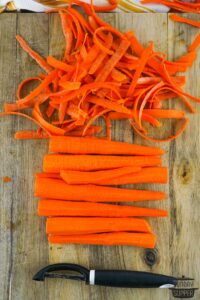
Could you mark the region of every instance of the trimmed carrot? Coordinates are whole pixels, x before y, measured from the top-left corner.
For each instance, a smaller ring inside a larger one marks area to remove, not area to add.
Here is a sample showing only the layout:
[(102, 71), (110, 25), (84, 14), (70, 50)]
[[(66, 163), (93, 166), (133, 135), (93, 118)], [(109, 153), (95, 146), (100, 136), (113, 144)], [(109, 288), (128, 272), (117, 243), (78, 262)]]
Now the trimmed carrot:
[(97, 233), (114, 232), (126, 231), (135, 232), (148, 232), (148, 233), (152, 232), (150, 227), (147, 221), (143, 219), (139, 218), (108, 218), (98, 217), (94, 218), (82, 217), (53, 217), (51, 218), (47, 218), (46, 229), (46, 234), (61, 235), (77, 235)]
[(142, 216), (153, 217), (166, 217), (168, 212), (164, 210), (147, 208), (130, 206), (120, 205), (105, 204), (101, 203), (77, 202), (69, 201), (51, 200), (47, 200), (43, 199), (39, 200), (38, 209), (38, 216), (60, 216), (83, 217), (138, 217)]
[(18, 42), (25, 52), (27, 52), (39, 65), (42, 69), (43, 69), (48, 73), (52, 71), (52, 69), (49, 65), (44, 58), (43, 58), (37, 53), (29, 47), (29, 46), (26, 42), (21, 36), (17, 35), (16, 38)]
[(49, 135), (45, 132), (41, 131), (43, 132), (38, 133), (38, 131), (28, 131), (24, 130), (26, 131), (18, 131), (16, 132), (14, 137), (16, 138), (14, 139), (45, 139), (49, 138)]
[(121, 177), (121, 176), (139, 172), (141, 171), (141, 167), (121, 167), (123, 168), (118, 168), (116, 169), (99, 171), (91, 172), (76, 171), (70, 170), (61, 170), (60, 173), (61, 178), (68, 184), (98, 184), (98, 182), (105, 181), (105, 182), (111, 180), (115, 178)]
[(56, 199), (76, 201), (106, 202), (125, 202), (132, 201), (155, 200), (161, 200), (165, 198), (165, 193), (161, 192), (150, 191), (144, 190), (137, 190), (118, 188), (100, 186), (90, 185), (67, 185), (64, 181), (55, 179), (45, 178), (36, 178), (35, 189), (35, 196), (42, 198)]
[[(93, 172), (89, 172), (71, 171), (67, 170), (65, 171), (61, 171), (60, 174), (62, 178), (66, 183), (71, 184), (85, 184), (108, 185), (119, 185), (123, 184), (146, 183), (167, 183), (167, 168), (162, 167), (152, 167), (140, 169), (136, 168), (131, 171), (130, 167), (128, 168), (124, 168), (105, 171), (101, 171)], [(123, 174), (122, 170), (130, 170), (128, 173)]]
[(105, 170), (120, 168), (123, 167), (148, 167), (157, 166), (161, 165), (161, 158), (152, 156), (109, 156), (99, 155), (101, 156), (95, 155), (66, 155), (52, 154), (48, 154), (44, 156), (43, 165), (43, 171), (48, 172), (58, 173), (62, 170), (92, 171)]
[(134, 246), (146, 248), (153, 248), (155, 247), (156, 239), (155, 235), (154, 235), (150, 233), (135, 233), (122, 232), (118, 233), (106, 233), (96, 234), (76, 236), (57, 236), (49, 235), (47, 240), (51, 243), (60, 244), (82, 244), (103, 245), (111, 246), (116, 245), (121, 245)]
[(190, 25), (191, 25), (195, 27), (200, 28), (200, 22), (193, 20), (192, 20), (188, 18), (183, 17), (179, 15), (174, 14), (170, 14), (170, 19), (176, 22), (184, 23)]
[(160, 155), (164, 154), (164, 150), (158, 148), (148, 147), (120, 142), (105, 141), (102, 144), (102, 140), (98, 139), (93, 140), (85, 138), (61, 137), (54, 137), (50, 140), (49, 149), (50, 152), (81, 154), (112, 154), (135, 155)]

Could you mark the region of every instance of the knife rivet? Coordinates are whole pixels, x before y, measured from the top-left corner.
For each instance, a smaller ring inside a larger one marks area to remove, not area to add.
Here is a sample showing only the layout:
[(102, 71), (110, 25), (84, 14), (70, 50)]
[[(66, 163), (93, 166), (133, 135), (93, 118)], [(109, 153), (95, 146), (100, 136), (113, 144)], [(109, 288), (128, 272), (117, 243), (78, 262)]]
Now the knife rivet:
[(144, 258), (145, 261), (148, 266), (153, 266), (157, 261), (157, 250), (155, 249), (145, 249)]

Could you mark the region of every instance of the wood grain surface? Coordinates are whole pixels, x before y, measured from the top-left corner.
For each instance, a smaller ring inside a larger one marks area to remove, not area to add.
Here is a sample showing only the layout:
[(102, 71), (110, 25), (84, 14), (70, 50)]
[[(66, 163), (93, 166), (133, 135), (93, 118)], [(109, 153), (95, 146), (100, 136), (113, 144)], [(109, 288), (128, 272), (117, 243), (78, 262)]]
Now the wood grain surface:
[[(169, 167), (170, 182), (168, 186), (152, 186), (156, 189), (165, 190), (169, 196), (168, 200), (158, 203), (142, 203), (143, 206), (164, 208), (169, 210), (170, 215), (168, 219), (149, 220), (159, 238), (154, 252), (149, 252), (143, 249), (131, 247), (118, 247), (67, 245), (63, 246), (55, 245), (48, 245), (45, 233), (45, 219), (37, 217), (37, 199), (33, 197), (34, 181), (34, 173), (42, 169), (42, 159), (47, 150), (47, 143), (43, 141), (15, 141), (12, 136), (16, 130), (29, 129), (34, 127), (30, 122), (16, 117), (1, 117), (0, 122), (0, 136), (1, 140), (0, 155), (1, 162), (0, 177), (0, 300), (8, 300), (41, 300), (65, 300), (129, 300), (134, 299), (147, 300), (173, 299), (171, 291), (159, 289), (154, 290), (124, 289), (119, 289), (100, 287), (90, 287), (80, 283), (62, 280), (47, 280), (43, 283), (32, 281), (32, 277), (37, 270), (49, 263), (65, 262), (78, 263), (90, 268), (130, 269), (156, 272), (178, 276), (186, 275), (195, 278), (194, 286), (200, 287), (200, 261), (199, 257), (200, 241), (199, 237), (200, 229), (200, 178), (199, 174), (200, 164), (199, 152), (200, 148), (200, 108), (196, 104), (197, 114), (192, 116), (188, 114), (191, 120), (187, 130), (179, 139), (169, 144), (161, 144), (167, 153), (164, 158), (164, 165)], [(1, 104), (5, 101), (12, 102), (15, 98), (16, 87), (20, 80), (40, 72), (39, 68), (18, 46), (15, 41), (15, 35), (20, 34), (28, 41), (33, 48), (43, 55), (51, 54), (60, 57), (64, 44), (58, 15), (32, 14), (2, 14), (0, 18), (0, 98)], [(166, 14), (101, 14), (104, 19), (123, 31), (133, 29), (140, 40), (145, 45), (152, 39), (155, 43), (155, 49), (163, 51), (168, 54), (170, 59), (174, 59), (183, 54), (197, 33), (197, 29), (184, 25), (171, 22)], [(113, 123), (113, 139), (123, 141), (149, 144), (143, 140), (134, 135), (128, 123), (124, 121)], [(200, 54), (198, 59), (188, 73), (188, 81), (185, 89), (195, 96), (200, 96)], [(175, 130), (174, 124), (168, 123), (161, 128), (160, 136)], [(3, 176), (9, 176), (12, 180), (8, 184), (2, 181)], [(200, 294), (197, 290), (194, 299), (200, 299)], [(174, 107), (173, 99), (167, 106)], [(194, 19), (199, 20), (200, 16), (190, 16)], [(176, 107), (183, 107), (180, 102)]]

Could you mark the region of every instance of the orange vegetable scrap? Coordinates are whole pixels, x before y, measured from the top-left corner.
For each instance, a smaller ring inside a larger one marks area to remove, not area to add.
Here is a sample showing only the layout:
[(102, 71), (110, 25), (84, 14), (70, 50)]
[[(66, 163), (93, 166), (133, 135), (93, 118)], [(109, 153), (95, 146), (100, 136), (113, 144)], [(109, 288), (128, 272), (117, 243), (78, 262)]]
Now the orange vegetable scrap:
[[(189, 48), (188, 53), (173, 62), (167, 60), (165, 54), (155, 51), (153, 41), (144, 49), (132, 31), (123, 33), (102, 20), (94, 11), (109, 11), (117, 6), (118, 1), (112, 1), (104, 7), (90, 5), (77, 0), (74, 3), (82, 7), (86, 14), (86, 18), (71, 6), (67, 8), (59, 8), (53, 11), (59, 13), (65, 41), (65, 49), (62, 60), (52, 56), (44, 58), (31, 48), (21, 36), (17, 35), (17, 40), (22, 48), (38, 63), (45, 73), (23, 80), (18, 89), (15, 103), (5, 103), (5, 114), (20, 114), (19, 110), (31, 109), (33, 119), (39, 127), (39, 131), (33, 131), (17, 132), (15, 136), (18, 139), (30, 139), (47, 138), (51, 136), (94, 136), (102, 130), (95, 127), (94, 123), (100, 118), (103, 118), (107, 127), (105, 138), (111, 139), (112, 127), (112, 120), (127, 119), (135, 132), (144, 138), (155, 141), (150, 135), (145, 124), (150, 124), (155, 131), (159, 129), (159, 135), (161, 130), (161, 119), (175, 119), (180, 125), (176, 133), (158, 141), (169, 141), (174, 139), (186, 129), (188, 123), (188, 119), (183, 111), (163, 109), (164, 100), (176, 97), (180, 98), (191, 112), (195, 111), (190, 101), (200, 102), (198, 98), (184, 92), (183, 87), (187, 77), (178, 75), (179, 72), (186, 72), (193, 64), (196, 58), (196, 50), (200, 42), (199, 35)], [(152, 2), (167, 4), (176, 9), (199, 12), (200, 3), (188, 3), (180, 1), (156, 0), (142, 0), (146, 3)], [(191, 20), (177, 15), (171, 15), (171, 19), (178, 22), (183, 22), (200, 28), (200, 22)], [(24, 97), (22, 91), (26, 84), (34, 80), (39, 85)]]

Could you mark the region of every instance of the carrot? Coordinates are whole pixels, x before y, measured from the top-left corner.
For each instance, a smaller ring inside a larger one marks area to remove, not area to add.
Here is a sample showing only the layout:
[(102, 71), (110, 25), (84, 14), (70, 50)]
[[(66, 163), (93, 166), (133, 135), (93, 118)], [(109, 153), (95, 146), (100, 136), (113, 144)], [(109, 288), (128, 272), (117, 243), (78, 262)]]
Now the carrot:
[(103, 141), (105, 142), (103, 144), (101, 140), (97, 139), (93, 140), (85, 138), (61, 137), (54, 137), (50, 140), (49, 149), (50, 152), (66, 153), (81, 154), (112, 154), (135, 155), (161, 155), (165, 152), (159, 148), (148, 147), (120, 142)]
[(40, 178), (36, 177), (35, 190), (35, 196), (42, 198), (56, 199), (76, 201), (106, 202), (125, 202), (132, 201), (155, 200), (161, 200), (165, 198), (165, 193), (161, 192), (150, 191), (144, 190), (137, 190), (118, 188), (100, 186), (90, 185), (67, 185), (64, 181), (55, 179), (45, 178)]
[(110, 246), (117, 245), (121, 245), (134, 246), (146, 248), (153, 248), (155, 247), (156, 239), (155, 235), (154, 235), (150, 233), (134, 233), (122, 232), (118, 233), (107, 233), (95, 234), (87, 235), (65, 236), (57, 236), (49, 235), (47, 240), (51, 243), (60, 244), (83, 244), (102, 245), (106, 245)]
[[(89, 172), (71, 171), (61, 171), (60, 174), (62, 178), (66, 183), (71, 184), (85, 184), (108, 185), (119, 185), (124, 184), (145, 183), (160, 183), (167, 184), (167, 168), (156, 167), (152, 167), (141, 169), (143, 170), (138, 170), (138, 168), (132, 170), (131, 172), (131, 167), (128, 168), (116, 169), (108, 171)], [(122, 170), (130, 170), (126, 173), (123, 173)]]
[(46, 60), (42, 58), (39, 54), (32, 50), (29, 46), (21, 36), (17, 35), (16, 38), (18, 42), (25, 52), (26, 52), (38, 63), (40, 67), (44, 69), (47, 73), (51, 72), (52, 69), (46, 61)]
[(126, 231), (135, 232), (152, 232), (150, 227), (147, 221), (143, 219), (139, 218), (108, 218), (98, 217), (94, 218), (82, 217), (53, 217), (51, 218), (47, 218), (46, 229), (46, 234), (61, 235), (77, 235), (97, 233), (114, 232)]
[(43, 199), (39, 200), (38, 207), (38, 216), (60, 216), (83, 217), (137, 217), (141, 216), (160, 217), (166, 217), (168, 212), (164, 210), (147, 208), (130, 206), (120, 205), (104, 204), (100, 203), (78, 202), (67, 201), (53, 200), (47, 200)]
[(68, 184), (98, 184), (98, 182), (104, 181), (106, 182), (115, 178), (116, 178), (130, 174), (136, 173), (141, 171), (141, 167), (121, 167), (123, 168), (118, 168), (116, 169), (99, 171), (91, 172), (76, 171), (68, 170), (61, 170), (60, 173), (61, 178)]
[(24, 130), (26, 131), (18, 131), (16, 132), (14, 137), (16, 138), (14, 139), (45, 139), (49, 138), (49, 136), (46, 132), (42, 132), (38, 133), (38, 131), (28, 131)]
[(157, 166), (161, 165), (161, 158), (152, 156), (109, 156), (99, 155), (101, 156), (95, 155), (66, 155), (52, 154), (48, 154), (44, 156), (43, 165), (43, 171), (48, 172), (58, 173), (62, 170), (90, 171), (106, 170), (119, 168), (126, 167), (148, 167)]
[(170, 14), (170, 19), (176, 22), (184, 23), (190, 25), (194, 26), (195, 27), (200, 28), (200, 22), (194, 20), (188, 19), (190, 18), (185, 18), (179, 15), (174, 14)]

